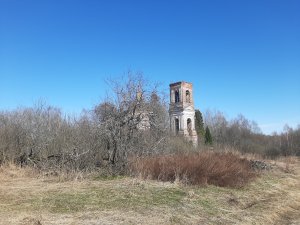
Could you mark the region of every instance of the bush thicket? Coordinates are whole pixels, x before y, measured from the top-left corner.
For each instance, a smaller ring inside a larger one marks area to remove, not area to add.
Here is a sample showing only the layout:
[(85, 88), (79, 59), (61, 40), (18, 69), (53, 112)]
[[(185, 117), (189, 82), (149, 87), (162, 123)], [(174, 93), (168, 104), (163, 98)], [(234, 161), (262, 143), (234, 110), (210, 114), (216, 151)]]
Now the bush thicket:
[(163, 155), (133, 159), (131, 165), (132, 173), (140, 177), (164, 181), (169, 181), (173, 182), (176, 180), (187, 184), (200, 185), (205, 185), (210, 184), (225, 187), (241, 187), (251, 180), (256, 175), (252, 169), (250, 161), (230, 152), (220, 152), (205, 151), (198, 153), (179, 153), (171, 155)]

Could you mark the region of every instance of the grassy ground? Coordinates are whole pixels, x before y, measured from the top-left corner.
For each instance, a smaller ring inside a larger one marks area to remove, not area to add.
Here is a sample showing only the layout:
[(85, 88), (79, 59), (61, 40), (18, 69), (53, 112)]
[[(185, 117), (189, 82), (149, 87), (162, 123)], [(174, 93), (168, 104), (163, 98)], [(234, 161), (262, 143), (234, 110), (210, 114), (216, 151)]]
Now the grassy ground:
[(242, 189), (224, 188), (213, 186), (202, 187), (186, 186), (175, 183), (167, 183), (124, 177), (120, 177), (112, 179), (94, 178), (69, 181), (59, 181), (58, 177), (49, 177), (37, 174), (29, 169), (22, 169), (12, 166), (0, 167), (0, 224), (42, 225), (47, 224), (140, 224), (295, 224), (300, 224), (300, 159), (289, 159), (287, 168), (286, 159), (280, 161), (272, 162), (274, 165), (271, 171), (262, 173), (260, 177)]

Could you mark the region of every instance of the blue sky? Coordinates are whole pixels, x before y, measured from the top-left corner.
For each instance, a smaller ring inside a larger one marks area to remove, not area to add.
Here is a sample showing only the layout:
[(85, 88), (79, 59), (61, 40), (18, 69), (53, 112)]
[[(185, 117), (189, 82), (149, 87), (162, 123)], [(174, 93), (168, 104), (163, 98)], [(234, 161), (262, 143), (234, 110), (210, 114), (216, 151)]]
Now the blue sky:
[(224, 112), (230, 119), (241, 113), (249, 119), (256, 121), (266, 134), (274, 130), (280, 131), (286, 122), (293, 127), (300, 122), (300, 0), (277, 0), (239, 1), (227, 0), (187, 1), (181, 0), (155, 1), (112, 0), (108, 1), (94, 0), (46, 0), (40, 1), (22, 0), (0, 0), (0, 110), (9, 110), (21, 106), (31, 106), (40, 99), (46, 100), (48, 104), (62, 108), (64, 112), (77, 114), (84, 108), (89, 109), (103, 98), (108, 88), (103, 81), (109, 77), (117, 77), (129, 70), (142, 71), (149, 80), (161, 83), (167, 92), (169, 82), (185, 80), (194, 83), (194, 95), (196, 107), (203, 111), (207, 109), (216, 109)]

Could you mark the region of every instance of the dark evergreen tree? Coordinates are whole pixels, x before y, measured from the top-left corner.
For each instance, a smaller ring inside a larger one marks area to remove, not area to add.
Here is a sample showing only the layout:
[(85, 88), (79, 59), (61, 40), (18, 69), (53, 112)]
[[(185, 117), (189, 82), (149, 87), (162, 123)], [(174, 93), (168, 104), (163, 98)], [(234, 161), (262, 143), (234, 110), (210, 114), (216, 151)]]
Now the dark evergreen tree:
[(209, 130), (208, 125), (205, 130), (205, 144), (208, 145), (212, 145), (213, 142), (211, 133), (210, 132), (210, 128)]
[(203, 137), (205, 133), (204, 126), (204, 124), (202, 114), (200, 111), (201, 110), (196, 109), (195, 112), (195, 128), (198, 135), (198, 136)]

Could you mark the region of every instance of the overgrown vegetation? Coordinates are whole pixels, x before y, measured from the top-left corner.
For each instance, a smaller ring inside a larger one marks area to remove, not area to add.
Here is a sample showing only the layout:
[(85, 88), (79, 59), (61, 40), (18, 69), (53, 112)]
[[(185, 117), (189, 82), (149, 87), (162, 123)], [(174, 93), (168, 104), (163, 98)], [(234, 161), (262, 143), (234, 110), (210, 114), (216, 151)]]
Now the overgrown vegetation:
[(105, 100), (101, 102), (91, 110), (83, 112), (80, 117), (72, 118), (64, 116), (59, 109), (40, 103), (32, 108), (23, 108), (7, 112), (0, 112), (0, 163), (9, 162), (14, 162), (21, 165), (30, 165), (44, 170), (89, 171), (94, 170), (98, 167), (106, 168), (108, 172), (115, 174), (125, 173), (127, 168), (127, 160), (130, 155), (144, 155), (159, 154), (171, 150), (168, 143), (170, 142), (167, 106), (157, 87), (145, 81), (142, 75), (129, 73), (122, 81), (108, 81), (112, 89)]
[[(140, 74), (131, 74), (123, 81), (109, 81), (112, 91), (107, 98), (90, 110), (85, 110), (79, 117), (73, 118), (63, 115), (60, 109), (40, 103), (33, 107), (0, 112), (0, 218), (0, 224), (40, 224), (130, 224), (242, 224), (285, 224), (285, 221), (299, 223), (299, 162), (297, 158), (283, 158), (292, 160), (283, 164), (280, 160), (271, 164), (273, 169), (266, 173), (257, 172), (271, 167), (270, 161), (266, 163), (259, 160), (249, 161), (244, 153), (257, 153), (262, 156), (274, 157), (293, 155), (299, 155), (300, 143), (300, 127), (294, 130), (286, 126), (283, 133), (270, 136), (263, 135), (256, 124), (241, 116), (229, 122), (220, 112), (214, 113), (208, 111), (204, 115), (197, 109), (196, 114), (196, 127), (199, 137), (198, 149), (183, 138), (169, 134), (168, 106), (164, 96), (155, 85), (148, 84)], [(223, 151), (225, 149), (234, 149), (242, 153), (235, 153)], [(150, 178), (145, 180), (135, 177)]]
[[(43, 170), (50, 170), (56, 172), (74, 172), (95, 171), (99, 168), (109, 174), (124, 174), (128, 172), (128, 159), (137, 157), (142, 158), (148, 157), (155, 161), (161, 159), (168, 160), (172, 168), (175, 161), (170, 160), (179, 156), (169, 156), (175, 154), (181, 154), (191, 151), (202, 151), (204, 142), (214, 149), (232, 148), (245, 153), (251, 152), (274, 157), (282, 155), (300, 155), (300, 127), (294, 130), (286, 126), (284, 133), (268, 136), (261, 134), (257, 125), (242, 116), (228, 122), (222, 113), (206, 112), (203, 117), (200, 111), (196, 109), (196, 127), (199, 137), (199, 146), (197, 150), (182, 138), (178, 137), (174, 138), (169, 132), (168, 104), (163, 93), (157, 86), (145, 81), (142, 75), (130, 73), (123, 80), (113, 81), (108, 81), (111, 89), (107, 97), (92, 109), (83, 111), (79, 117), (74, 118), (63, 115), (60, 109), (40, 103), (33, 107), (0, 112), (0, 163), (13, 162), (22, 166), (28, 165)], [(186, 158), (186, 163), (198, 169), (202, 166), (193, 160)], [(183, 165), (180, 177), (184, 175)], [(190, 181), (194, 184), (199, 181)], [(227, 167), (230, 162), (226, 162)]]

